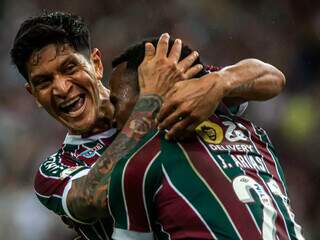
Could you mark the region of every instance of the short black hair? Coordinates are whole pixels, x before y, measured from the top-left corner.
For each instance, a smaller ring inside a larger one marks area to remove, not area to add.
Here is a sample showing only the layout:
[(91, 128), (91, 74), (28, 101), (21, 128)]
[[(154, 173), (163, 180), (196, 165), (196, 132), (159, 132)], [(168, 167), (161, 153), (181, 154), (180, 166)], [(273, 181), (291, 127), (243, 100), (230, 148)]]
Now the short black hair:
[[(157, 45), (159, 38), (150, 38), (141, 41), (129, 47), (121, 54), (117, 57), (112, 60), (112, 68), (114, 68), (120, 64), (124, 62), (127, 62), (127, 69), (137, 72), (137, 70), (139, 66), (142, 62), (144, 58), (145, 52), (145, 43), (148, 42), (152, 43), (155, 47)], [(188, 46), (184, 44), (182, 44), (182, 48), (181, 53), (180, 60), (185, 58), (186, 57), (191, 53), (192, 53), (192, 49)], [(204, 68), (194, 77), (200, 77), (208, 73)], [(171, 37), (170, 36), (169, 43), (169, 50), (170, 50), (174, 43), (175, 39)], [(198, 64), (202, 64), (199, 57), (198, 57), (193, 64), (194, 65)]]
[(37, 16), (32, 17), (26, 20), (22, 23), (14, 40), (14, 43), (10, 53), (13, 64), (17, 67), (22, 76), (28, 81), (28, 76), (26, 66), (26, 64), (34, 50), (39, 50), (45, 46), (52, 43), (59, 44), (67, 43), (77, 51), (82, 51), (87, 50), (86, 52), (89, 56), (91, 48), (90, 37), (90, 33), (87, 25), (80, 16), (74, 15), (70, 13), (55, 11), (57, 12), (49, 12), (45, 11)]

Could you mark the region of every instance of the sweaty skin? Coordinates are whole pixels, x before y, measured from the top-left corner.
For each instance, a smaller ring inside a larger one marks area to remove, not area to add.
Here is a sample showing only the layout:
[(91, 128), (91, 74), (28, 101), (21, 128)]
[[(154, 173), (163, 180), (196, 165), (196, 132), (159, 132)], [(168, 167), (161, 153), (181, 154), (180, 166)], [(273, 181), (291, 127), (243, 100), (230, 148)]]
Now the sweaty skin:
[[(198, 54), (191, 54), (183, 60), (178, 62), (181, 50), (181, 41), (176, 41), (167, 57), (169, 34), (163, 34), (160, 38), (156, 49), (149, 43), (146, 44), (145, 57), (140, 69), (139, 76), (140, 94), (137, 102), (123, 128), (116, 138), (104, 153), (96, 162), (87, 175), (73, 181), (72, 186), (67, 196), (67, 206), (73, 216), (80, 220), (86, 221), (105, 216), (107, 211), (106, 199), (109, 185), (110, 177), (113, 168), (119, 160), (129, 152), (145, 135), (151, 129), (155, 127), (155, 118), (160, 109), (164, 95), (175, 82), (185, 76), (190, 76), (187, 74), (195, 74), (202, 68), (196, 67), (190, 67)], [(152, 78), (141, 77), (144, 72), (151, 74)]]
[(37, 101), (49, 114), (68, 128), (72, 134), (80, 134), (84, 133), (97, 132), (110, 127), (114, 109), (110, 103), (105, 105), (105, 120), (100, 122), (104, 122), (103, 126), (97, 126), (96, 121), (99, 117), (99, 110), (102, 105), (104, 100), (99, 98), (102, 86), (101, 80), (103, 75), (103, 67), (101, 61), (101, 54), (98, 49), (93, 49), (89, 62), (84, 55), (74, 50), (73, 48), (66, 44), (63, 46), (51, 44), (46, 46), (32, 55), (27, 65), (29, 81), (25, 88), (35, 97)]

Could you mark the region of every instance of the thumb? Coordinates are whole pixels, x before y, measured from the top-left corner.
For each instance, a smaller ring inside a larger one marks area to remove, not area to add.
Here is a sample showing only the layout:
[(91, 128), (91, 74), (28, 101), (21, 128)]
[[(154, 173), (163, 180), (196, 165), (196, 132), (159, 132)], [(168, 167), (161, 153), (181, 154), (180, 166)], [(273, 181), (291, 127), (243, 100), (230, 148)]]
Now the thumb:
[(148, 42), (146, 42), (145, 45), (145, 52), (144, 61), (147, 60), (149, 60), (154, 57), (155, 53), (155, 48), (152, 43)]

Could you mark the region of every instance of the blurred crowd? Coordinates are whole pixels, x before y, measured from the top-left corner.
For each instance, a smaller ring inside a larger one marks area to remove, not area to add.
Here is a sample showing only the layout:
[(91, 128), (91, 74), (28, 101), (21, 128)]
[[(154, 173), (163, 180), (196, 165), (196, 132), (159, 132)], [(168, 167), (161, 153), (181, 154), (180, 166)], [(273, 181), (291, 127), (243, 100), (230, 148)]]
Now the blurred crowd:
[(320, 193), (317, 189), (320, 183), (320, 158), (316, 151), (320, 145), (320, 116), (319, 112), (320, 98), (320, 2), (308, 0), (303, 1), (247, 0), (236, 1), (216, 0), (135, 0), (92, 0), (87, 2), (74, 0), (65, 1), (61, 0), (52, 1), (34, 0), (23, 1), (13, 0), (0, 0), (0, 6), (0, 68), (1, 72), (0, 107), (0, 239), (22, 239), (31, 240), (72, 239), (73, 233), (60, 223), (60, 219), (42, 207), (33, 194), (33, 176), (39, 164), (45, 157), (54, 153), (63, 141), (66, 130), (52, 119), (42, 109), (37, 107), (30, 95), (24, 89), (24, 81), (10, 62), (9, 51), (20, 23), (29, 16), (40, 13), (43, 9), (68, 11), (82, 16), (91, 27), (93, 46), (102, 49), (105, 68), (105, 82), (110, 71), (110, 62), (127, 46), (144, 38), (158, 36), (163, 32), (169, 32), (172, 36), (181, 38), (183, 42), (198, 50), (203, 62), (219, 66), (226, 66), (245, 58), (254, 57), (270, 63), (284, 72), (288, 84), (280, 96), (263, 103), (251, 103), (245, 116), (267, 130), (279, 154), (288, 184), (291, 201), (298, 222), (303, 225), (304, 232), (307, 239), (320, 239), (320, 207), (317, 203)]

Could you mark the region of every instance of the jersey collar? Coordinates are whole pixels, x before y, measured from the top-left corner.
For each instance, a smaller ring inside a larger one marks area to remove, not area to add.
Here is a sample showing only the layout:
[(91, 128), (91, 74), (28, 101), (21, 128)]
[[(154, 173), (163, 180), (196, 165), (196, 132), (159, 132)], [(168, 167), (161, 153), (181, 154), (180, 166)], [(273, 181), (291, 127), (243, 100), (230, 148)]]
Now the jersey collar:
[(68, 133), (66, 136), (64, 141), (63, 144), (68, 144), (77, 145), (84, 144), (86, 143), (95, 141), (102, 138), (109, 138), (113, 136), (117, 131), (117, 129), (115, 128), (111, 128), (106, 131), (93, 135), (86, 137), (81, 136), (83, 135), (73, 135)]

